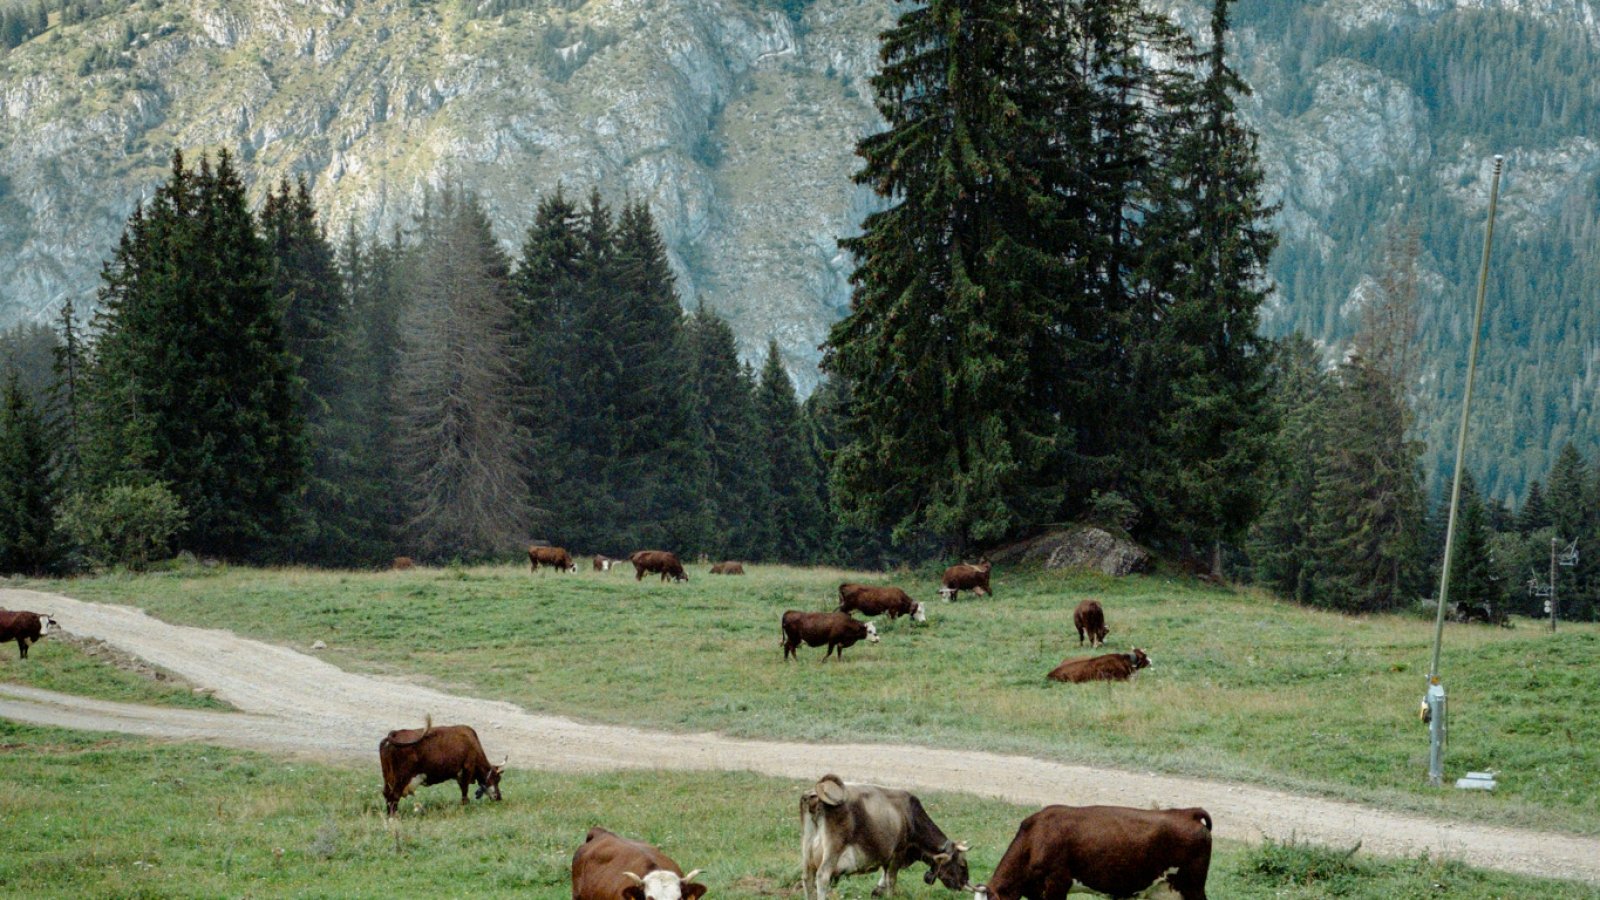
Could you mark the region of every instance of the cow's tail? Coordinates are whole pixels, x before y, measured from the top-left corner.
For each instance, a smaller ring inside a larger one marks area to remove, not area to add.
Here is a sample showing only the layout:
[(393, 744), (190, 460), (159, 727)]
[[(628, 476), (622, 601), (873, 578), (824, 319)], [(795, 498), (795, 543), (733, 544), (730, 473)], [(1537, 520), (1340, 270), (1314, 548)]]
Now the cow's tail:
[(419, 743), (430, 735), (433, 727), (431, 713), (425, 716), (425, 726), (421, 733), (414, 739), (404, 741), (396, 740), (393, 731), (386, 737), (382, 743), (394, 746), (412, 746)]
[(1208, 832), (1213, 831), (1213, 822), (1208, 812), (1203, 809), (1198, 809), (1194, 810), (1194, 818), (1203, 825)]

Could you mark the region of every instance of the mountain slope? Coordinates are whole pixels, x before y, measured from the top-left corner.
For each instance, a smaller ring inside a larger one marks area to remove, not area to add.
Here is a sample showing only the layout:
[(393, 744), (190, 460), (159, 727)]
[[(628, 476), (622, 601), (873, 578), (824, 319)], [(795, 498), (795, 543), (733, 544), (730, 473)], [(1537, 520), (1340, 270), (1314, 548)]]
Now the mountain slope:
[[(579, 195), (597, 184), (609, 201), (648, 199), (662, 228), (685, 305), (702, 300), (731, 320), (748, 359), (775, 336), (803, 390), (815, 384), (817, 346), (848, 305), (850, 262), (836, 246), (879, 201), (850, 183), (856, 139), (881, 127), (866, 81), (876, 68), (877, 37), (898, 8), (881, 0), (288, 0), (138, 0), (77, 24), (53, 27), (0, 58), (0, 323), (49, 318), (69, 295), (84, 305), (133, 205), (164, 178), (171, 151), (229, 147), (239, 153), (258, 197), (276, 180), (305, 173), (333, 234), (349, 224), (380, 237), (406, 225), (428, 186), (459, 178), (484, 195), (501, 239), (515, 248), (541, 194), (561, 183)], [(1600, 163), (1600, 17), (1592, 0), (1241, 0), (1234, 9), (1237, 64), (1256, 89), (1244, 112), (1258, 131), (1283, 241), (1272, 268), (1280, 289), (1262, 318), (1270, 334), (1304, 330), (1337, 357), (1376, 275), (1374, 261), (1388, 234), (1411, 230), (1418, 238), (1424, 367), (1416, 389), (1434, 473), (1451, 454), (1492, 154), (1507, 156), (1472, 463), (1488, 495), (1511, 499), (1544, 473), (1565, 439), (1593, 453), (1600, 374), (1600, 251), (1596, 251)], [(1209, 6), (1187, 0), (1161, 3), (1192, 31), (1203, 27)]]

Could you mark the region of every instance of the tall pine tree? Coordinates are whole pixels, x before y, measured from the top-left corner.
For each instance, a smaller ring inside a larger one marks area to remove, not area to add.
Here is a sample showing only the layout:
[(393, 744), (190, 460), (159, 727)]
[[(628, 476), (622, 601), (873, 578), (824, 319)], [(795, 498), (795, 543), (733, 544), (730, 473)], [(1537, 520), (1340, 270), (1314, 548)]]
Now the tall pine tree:
[(114, 256), (103, 271), (97, 341), (87, 384), (93, 437), (88, 443), (91, 477), (100, 490), (115, 484), (167, 483), (190, 515), (182, 543), (198, 552), (236, 558), (262, 558), (271, 554), (287, 528), (292, 499), (306, 465), (303, 420), (296, 403), (292, 359), (286, 349), (279, 310), (272, 297), (268, 258), (229, 153), (222, 151), (214, 169), (206, 158), (193, 170), (175, 152), (168, 181), (132, 214)]
[(817, 489), (819, 478), (792, 382), (783, 362), (777, 343), (774, 339), (769, 345), (757, 392), (757, 414), (760, 420), (760, 434), (767, 458), (770, 475), (768, 502), (772, 508), (774, 545), (767, 555), (780, 561), (794, 563), (813, 562), (822, 549), (827, 532), (824, 510)]
[(872, 81), (888, 128), (857, 145), (865, 164), (855, 178), (894, 204), (866, 218), (863, 235), (840, 243), (857, 258), (851, 314), (834, 328), (825, 347), (824, 369), (856, 385), (847, 419), (854, 441), (839, 453), (835, 476), (842, 507), (858, 525), (888, 524), (900, 540), (931, 531), (960, 553), (972, 544), (994, 541), (1058, 505), (1051, 475), (1060, 458), (1056, 421), (1038, 393), (1047, 378), (1039, 363), (1060, 358), (1063, 336), (1051, 314), (1052, 287), (1060, 281), (1061, 259), (1050, 252), (1051, 232), (1062, 223), (1061, 202), (1051, 193), (1049, 101), (1033, 72), (1044, 38), (1032, 16), (1047, 15), (1048, 4), (934, 0), (906, 11), (882, 39), (883, 70)]
[(725, 319), (701, 305), (688, 321), (687, 335), (694, 366), (696, 418), (707, 453), (709, 468), (708, 498), (713, 529), (707, 539), (706, 552), (721, 559), (753, 560), (763, 558), (777, 542), (772, 533), (773, 506), (768, 488), (773, 479), (756, 402), (756, 386), (753, 374), (739, 359), (733, 331)]
[(35, 575), (57, 573), (64, 561), (64, 546), (56, 528), (55, 517), (58, 495), (51, 450), (52, 443), (43, 418), (21, 388), (19, 375), (12, 371), (0, 396), (0, 575), (17, 573)]

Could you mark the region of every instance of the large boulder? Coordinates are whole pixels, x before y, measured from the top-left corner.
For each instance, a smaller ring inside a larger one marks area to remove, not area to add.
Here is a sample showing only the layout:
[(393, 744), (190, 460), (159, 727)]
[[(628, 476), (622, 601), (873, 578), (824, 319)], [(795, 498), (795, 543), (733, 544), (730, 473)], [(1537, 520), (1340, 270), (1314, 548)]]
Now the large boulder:
[(1079, 526), (1073, 528), (1049, 532), (991, 553), (989, 557), (998, 564), (1020, 563), (1039, 563), (1048, 569), (1082, 568), (1094, 570), (1113, 577), (1119, 577), (1148, 570), (1150, 563), (1150, 554), (1134, 542), (1095, 526)]

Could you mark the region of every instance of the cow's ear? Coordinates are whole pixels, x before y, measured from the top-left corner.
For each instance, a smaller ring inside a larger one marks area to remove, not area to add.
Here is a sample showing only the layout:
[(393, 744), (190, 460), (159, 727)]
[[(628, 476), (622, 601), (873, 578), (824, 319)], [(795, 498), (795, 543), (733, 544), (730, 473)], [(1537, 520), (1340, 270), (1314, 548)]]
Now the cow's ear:
[(631, 884), (623, 888), (621, 895), (624, 900), (646, 900), (644, 891), (641, 885), (635, 884)]
[(697, 882), (687, 882), (679, 884), (682, 894), (682, 900), (697, 900), (707, 892), (707, 887)]

